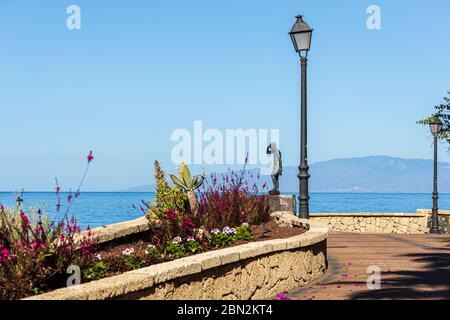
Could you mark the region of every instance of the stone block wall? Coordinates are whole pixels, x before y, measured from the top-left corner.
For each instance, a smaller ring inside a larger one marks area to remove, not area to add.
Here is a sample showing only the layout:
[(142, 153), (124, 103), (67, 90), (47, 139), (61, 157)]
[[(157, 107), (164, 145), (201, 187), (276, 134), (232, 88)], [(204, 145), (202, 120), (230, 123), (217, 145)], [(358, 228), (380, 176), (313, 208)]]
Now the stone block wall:
[(382, 213), (334, 213), (330, 214), (313, 214), (310, 216), (312, 221), (321, 223), (327, 225), (330, 231), (347, 232), (387, 233), (410, 234), (422, 234), (427, 232), (428, 226), (427, 216), (423, 214)]
[(307, 284), (321, 276), (326, 270), (326, 242), (321, 242), (301, 251), (295, 250), (266, 255), (258, 258), (241, 261), (227, 265), (221, 268), (170, 281), (148, 289), (118, 297), (120, 299), (165, 300), (256, 300), (267, 299), (289, 288), (295, 288)]
[[(450, 234), (450, 210), (439, 210), (438, 213), (438, 221), (439, 229), (440, 233), (446, 234)], [(428, 229), (432, 228), (431, 227), (431, 218), (432, 210), (430, 209), (419, 209), (418, 208), (417, 213), (422, 214), (426, 214), (428, 218)]]
[[(415, 213), (319, 213), (310, 215), (311, 220), (328, 226), (330, 231), (345, 232), (387, 233), (402, 234), (424, 234), (430, 232), (431, 222), (431, 210), (420, 209)], [(443, 210), (439, 212), (439, 228), (441, 233), (450, 233), (450, 212)]]

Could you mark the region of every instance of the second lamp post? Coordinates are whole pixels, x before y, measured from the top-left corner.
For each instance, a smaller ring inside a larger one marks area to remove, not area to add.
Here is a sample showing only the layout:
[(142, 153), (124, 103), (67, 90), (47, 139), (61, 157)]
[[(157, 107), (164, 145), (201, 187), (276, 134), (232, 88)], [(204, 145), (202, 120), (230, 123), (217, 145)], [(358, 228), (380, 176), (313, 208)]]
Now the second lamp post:
[(300, 163), (298, 176), (299, 180), (299, 214), (302, 219), (309, 219), (309, 195), (308, 190), (309, 168), (307, 160), (307, 68), (308, 52), (310, 48), (313, 29), (303, 20), (303, 16), (300, 15), (295, 18), (297, 19), (290, 33), (291, 38), (295, 49), (299, 54), (301, 62), (301, 128), (300, 132), (301, 138)]
[(431, 222), (431, 234), (439, 234), (438, 215), (438, 180), (437, 182), (438, 177), (437, 173), (438, 143), (438, 137), (442, 130), (443, 124), (439, 119), (435, 119), (429, 123), (431, 132), (432, 132), (434, 140), (434, 168), (433, 191), (433, 197), (432, 195), (433, 202)]

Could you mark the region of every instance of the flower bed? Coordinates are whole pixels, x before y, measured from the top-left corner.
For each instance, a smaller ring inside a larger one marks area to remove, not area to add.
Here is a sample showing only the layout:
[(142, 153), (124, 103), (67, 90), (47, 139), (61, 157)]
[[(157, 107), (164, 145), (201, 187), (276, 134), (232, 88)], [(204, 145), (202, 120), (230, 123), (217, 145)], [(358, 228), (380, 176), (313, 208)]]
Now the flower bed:
[[(33, 211), (25, 213), (21, 205), (21, 196), (18, 196), (17, 206), (12, 209), (1, 207), (0, 214), (0, 299), (15, 299), (44, 292), (67, 285), (77, 284), (102, 278), (112, 274), (143, 268), (154, 264), (181, 258), (214, 249), (230, 246), (243, 241), (251, 241), (254, 237), (252, 227), (269, 222), (270, 205), (267, 196), (253, 197), (258, 191), (257, 184), (250, 185), (246, 177), (245, 167), (240, 173), (231, 171), (219, 179), (213, 173), (208, 181), (204, 174), (192, 177), (186, 165), (181, 166), (178, 177), (170, 173), (173, 183), (170, 187), (158, 162), (155, 161), (155, 176), (157, 184), (156, 203), (142, 201), (140, 208), (146, 216), (148, 224), (140, 238), (127, 239), (129, 246), (103, 252), (102, 247), (97, 246), (98, 241), (89, 230), (82, 234), (74, 219), (68, 219), (68, 213), (74, 200), (80, 196), (80, 186), (74, 194), (69, 194), (63, 217), (58, 221), (48, 221), (48, 216), (38, 210), (36, 215)], [(59, 184), (56, 179), (57, 213), (62, 207)], [(81, 180), (81, 186), (93, 157), (92, 152), (87, 156), (88, 164)], [(68, 277), (68, 272), (73, 273), (73, 277)], [(37, 219), (30, 219), (34, 214)]]
[[(37, 219), (30, 219), (34, 212), (24, 213), (19, 196), (16, 209), (0, 208), (0, 294), (3, 299), (16, 299), (41, 294), (50, 294), (56, 289), (66, 286), (81, 289), (90, 282), (104, 278), (112, 278), (160, 265), (169, 265), (181, 260), (214, 252), (221, 252), (220, 248), (256, 245), (258, 255), (269, 253), (266, 249), (274, 246), (258, 245), (263, 242), (298, 238), (305, 230), (300, 223), (294, 228), (281, 228), (270, 216), (270, 197), (260, 194), (253, 176), (246, 176), (245, 166), (241, 172), (231, 171), (219, 178), (213, 174), (207, 179), (204, 174), (192, 177), (186, 165), (181, 166), (178, 177), (170, 173), (173, 184), (169, 185), (157, 160), (155, 166), (155, 176), (157, 184), (156, 202), (144, 202), (138, 207), (145, 215), (145, 221), (136, 222), (137, 229), (125, 224), (124, 228), (116, 226), (109, 227), (110, 233), (101, 230), (81, 232), (74, 218), (68, 219), (68, 212), (74, 200), (80, 196), (79, 188), (74, 195), (70, 194), (67, 200), (67, 208), (60, 222), (48, 221), (48, 217), (38, 210)], [(60, 186), (56, 180), (57, 211), (61, 210)], [(221, 265), (228, 265), (230, 261), (221, 259)], [(88, 158), (88, 166), (93, 157), (91, 152)], [(244, 260), (253, 257), (243, 255)]]
[(160, 249), (156, 246), (148, 243), (148, 235), (144, 233), (137, 234), (133, 234), (114, 240), (103, 243), (96, 255), (96, 261), (84, 274), (84, 282), (95, 280), (150, 266), (151, 265), (170, 261), (187, 256), (190, 256), (224, 247), (237, 246), (248, 243), (277, 239), (284, 239), (305, 233), (306, 229), (302, 227), (290, 228), (281, 227), (273, 220), (269, 220), (268, 222), (258, 225), (238, 227), (239, 232), (235, 231), (231, 228), (226, 227), (222, 230), (212, 230), (208, 242), (199, 243), (192, 236), (185, 239), (178, 237), (174, 238), (164, 251)]
[[(56, 299), (60, 300), (69, 299), (257, 299), (268, 299), (274, 297), (276, 293), (309, 283), (322, 276), (326, 269), (326, 247), (327, 229), (300, 219), (288, 213), (275, 213), (272, 220), (284, 225), (278, 228), (291, 231), (297, 229), (286, 226), (302, 227), (309, 231), (288, 238), (259, 241), (238, 245), (228, 248), (215, 250), (131, 271), (118, 275), (72, 287), (55, 290), (41, 295), (31, 297), (28, 299)], [(105, 238), (109, 238), (106, 243), (123, 240), (124, 237), (115, 238), (120, 228), (128, 229), (130, 224), (139, 231), (139, 224), (144, 223), (141, 218), (140, 223), (134, 221), (106, 228), (109, 232), (102, 229), (92, 231), (101, 232)], [(110, 231), (113, 235), (107, 235)]]

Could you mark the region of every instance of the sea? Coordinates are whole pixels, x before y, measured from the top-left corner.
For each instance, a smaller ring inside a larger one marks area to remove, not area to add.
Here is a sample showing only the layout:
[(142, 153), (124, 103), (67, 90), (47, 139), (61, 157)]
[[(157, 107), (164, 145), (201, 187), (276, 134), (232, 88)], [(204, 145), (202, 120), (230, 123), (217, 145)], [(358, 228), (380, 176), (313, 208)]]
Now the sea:
[[(310, 198), (310, 212), (314, 213), (347, 212), (392, 212), (415, 213), (417, 209), (432, 208), (432, 195), (419, 193), (311, 193)], [(92, 228), (137, 218), (144, 214), (139, 207), (143, 207), (142, 201), (146, 202), (155, 200), (155, 193), (133, 192), (82, 192), (78, 198), (73, 201), (68, 215), (76, 218), (80, 226), (84, 229), (88, 226)], [(54, 192), (26, 192), (22, 194), (24, 208), (39, 208), (50, 215), (54, 220), (63, 216), (67, 208), (67, 193), (61, 193), (61, 208), (58, 214), (56, 207), (57, 199)], [(15, 206), (16, 194), (9, 192), (0, 192), (0, 204), (7, 206)], [(440, 194), (439, 205), (440, 209), (450, 209), (450, 193)]]

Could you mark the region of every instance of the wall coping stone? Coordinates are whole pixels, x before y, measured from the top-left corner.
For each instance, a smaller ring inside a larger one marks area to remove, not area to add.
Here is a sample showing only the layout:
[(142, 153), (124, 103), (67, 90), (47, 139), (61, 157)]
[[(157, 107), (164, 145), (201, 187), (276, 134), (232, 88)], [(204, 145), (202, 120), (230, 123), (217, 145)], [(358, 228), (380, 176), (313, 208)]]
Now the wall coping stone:
[(360, 213), (312, 213), (311, 212), (310, 217), (325, 217), (323, 218), (330, 217), (425, 217), (427, 214), (423, 212), (411, 213), (397, 213), (369, 212), (362, 212)]
[[(103, 243), (118, 239), (130, 235), (142, 232), (148, 231), (150, 227), (148, 221), (146, 217), (141, 217), (136, 219), (118, 223), (103, 226), (92, 229), (91, 231), (96, 238), (97, 238), (99, 243)], [(81, 233), (81, 236), (87, 232), (85, 231)]]
[[(432, 211), (431, 209), (417, 209), (417, 213), (425, 214), (427, 215), (431, 215)], [(439, 215), (450, 215), (450, 210), (445, 210), (439, 209), (438, 212)]]
[[(271, 215), (286, 222), (290, 221), (292, 225), (306, 226), (308, 231), (300, 235), (285, 239), (277, 239), (251, 243), (207, 252), (163, 263), (158, 264), (106, 278), (71, 287), (57, 289), (50, 292), (26, 298), (25, 300), (76, 300), (109, 299), (145, 289), (179, 278), (197, 274), (203, 271), (240, 261), (282, 251), (307, 247), (326, 240), (328, 236), (328, 228), (319, 223), (301, 219), (289, 212), (276, 212)], [(94, 232), (102, 231), (101, 238), (105, 241), (129, 234), (134, 230), (142, 231), (142, 218), (95, 229)]]

